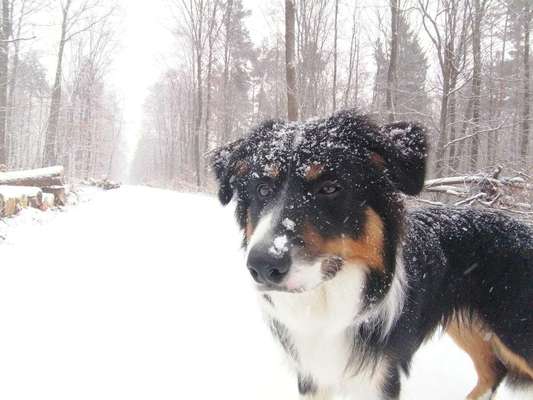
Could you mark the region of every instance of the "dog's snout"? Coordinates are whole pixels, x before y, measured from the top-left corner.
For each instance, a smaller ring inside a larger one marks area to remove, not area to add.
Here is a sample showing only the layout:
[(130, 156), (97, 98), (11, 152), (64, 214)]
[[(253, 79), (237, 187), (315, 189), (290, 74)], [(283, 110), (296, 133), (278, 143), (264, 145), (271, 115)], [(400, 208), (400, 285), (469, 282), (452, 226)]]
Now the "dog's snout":
[(282, 254), (282, 255), (272, 252), (267, 249), (259, 247), (255, 247), (249, 253), (247, 262), (248, 268), (254, 280), (259, 283), (264, 284), (279, 284), (288, 273), (290, 265), (290, 257), (288, 253)]

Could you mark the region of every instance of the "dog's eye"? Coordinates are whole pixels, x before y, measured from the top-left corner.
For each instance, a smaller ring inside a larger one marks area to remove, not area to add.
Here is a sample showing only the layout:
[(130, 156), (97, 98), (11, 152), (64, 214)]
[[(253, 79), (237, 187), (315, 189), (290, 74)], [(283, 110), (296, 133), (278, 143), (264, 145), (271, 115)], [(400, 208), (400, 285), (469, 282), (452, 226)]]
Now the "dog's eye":
[(318, 191), (318, 194), (323, 196), (330, 197), (331, 197), (343, 190), (342, 186), (340, 186), (337, 182), (333, 181), (328, 181), (323, 183), (320, 187)]
[(266, 198), (270, 197), (273, 193), (273, 188), (270, 184), (266, 183), (262, 183), (257, 186), (257, 191), (258, 195), (262, 198)]

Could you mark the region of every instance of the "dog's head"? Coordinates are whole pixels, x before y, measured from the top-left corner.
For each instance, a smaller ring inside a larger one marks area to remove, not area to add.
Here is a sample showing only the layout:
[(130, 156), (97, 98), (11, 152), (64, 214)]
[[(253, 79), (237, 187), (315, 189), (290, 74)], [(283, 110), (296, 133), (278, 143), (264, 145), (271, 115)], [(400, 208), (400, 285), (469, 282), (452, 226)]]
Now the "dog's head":
[(401, 227), (402, 203), (398, 196), (400, 192), (412, 195), (419, 193), (424, 185), (426, 146), (424, 128), (416, 124), (396, 123), (379, 127), (368, 118), (353, 111), (342, 111), (329, 118), (301, 123), (288, 123), (280, 121), (265, 122), (252, 130), (249, 136), (218, 150), (212, 160), (219, 186), (219, 200), (226, 205), (235, 196), (237, 201), (237, 219), (244, 232), (244, 245), (247, 250), (247, 266), (259, 289), (267, 290), (300, 291), (309, 290), (334, 277), (341, 269), (357, 266), (376, 276), (381, 276), (389, 282), (394, 270), (395, 241), (399, 238)]

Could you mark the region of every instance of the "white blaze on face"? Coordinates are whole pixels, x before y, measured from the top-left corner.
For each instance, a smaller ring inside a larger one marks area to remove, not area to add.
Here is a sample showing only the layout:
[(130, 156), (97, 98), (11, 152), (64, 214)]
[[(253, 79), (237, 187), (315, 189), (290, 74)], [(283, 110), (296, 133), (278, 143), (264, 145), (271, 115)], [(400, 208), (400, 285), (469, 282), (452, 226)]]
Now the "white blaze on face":
[(282, 283), (289, 291), (304, 291), (312, 289), (316, 287), (323, 282), (324, 278), (322, 270), (322, 265), (323, 259), (319, 258), (311, 263), (305, 263), (297, 261), (293, 262), (288, 274), (285, 278)]
[(259, 222), (256, 227), (251, 237), (247, 246), (247, 253), (249, 253), (252, 248), (259, 243), (263, 241), (272, 229), (273, 212), (271, 212), (260, 218)]

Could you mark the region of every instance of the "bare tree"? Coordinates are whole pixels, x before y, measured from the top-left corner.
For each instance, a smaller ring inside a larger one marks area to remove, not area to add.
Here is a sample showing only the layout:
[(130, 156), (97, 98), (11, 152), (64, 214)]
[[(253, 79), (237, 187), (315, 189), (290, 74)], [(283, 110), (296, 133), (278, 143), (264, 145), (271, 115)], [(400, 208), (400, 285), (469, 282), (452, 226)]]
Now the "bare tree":
[(9, 40), (11, 36), (11, 22), (10, 18), (11, 10), (9, 0), (2, 0), (2, 22), (0, 40), (0, 164), (5, 164), (7, 159), (6, 140), (7, 103), (8, 97), (8, 84), (9, 44)]
[(472, 87), (472, 136), (470, 158), (470, 169), (475, 172), (478, 168), (479, 160), (479, 146), (480, 142), (479, 133), (480, 129), (481, 85), (481, 30), (482, 10), (480, 0), (473, 0), (474, 6), (472, 28), (472, 46), (473, 64)]
[(355, 88), (353, 102), (354, 106), (358, 104), (359, 82), (360, 47), (359, 28), (358, 20), (359, 19), (357, 2), (354, 2), (354, 5), (352, 17), (351, 36), (350, 40), (348, 68), (348, 74), (344, 96), (344, 108), (348, 107), (350, 94), (352, 89), (352, 82), (355, 78)]
[(60, 2), (61, 12), (61, 29), (55, 73), (49, 116), (45, 139), (44, 159), (44, 163), (48, 165), (57, 163), (57, 138), (58, 122), (61, 109), (63, 61), (65, 46), (70, 40), (79, 35), (88, 31), (111, 16), (116, 9), (114, 5), (103, 9), (103, 0), (83, 0), (77, 8), (74, 0), (63, 0)]
[(334, 112), (336, 109), (337, 84), (338, 54), (338, 20), (339, 4), (339, 0), (335, 0), (334, 23), (334, 39), (333, 62), (333, 71), (332, 104), (332, 108)]
[(398, 23), (400, 10), (399, 9), (399, 0), (390, 0), (391, 22), (391, 29), (390, 52), (389, 62), (387, 76), (386, 103), (386, 107), (387, 109), (389, 122), (393, 122), (395, 118), (395, 114), (393, 100), (393, 94), (396, 84), (399, 43), (398, 28)]
[(523, 10), (523, 32), (524, 36), (523, 57), (523, 100), (522, 123), (522, 130), (520, 138), (520, 153), (525, 174), (529, 173), (530, 163), (528, 162), (529, 148), (530, 122), (530, 63), (529, 59), (530, 55), (530, 25), (532, 17), (532, 11), (529, 1), (525, 0)]
[[(418, 0), (418, 8), (422, 15), (423, 26), (435, 49), (442, 81), (442, 94), (440, 100), (440, 111), (438, 119), (438, 137), (436, 149), (437, 158), (435, 166), (435, 174), (440, 177), (446, 170), (446, 160), (445, 152), (448, 141), (449, 117), (453, 118), (451, 126), (454, 130), (455, 122), (456, 93), (459, 82), (459, 77), (466, 64), (464, 49), (471, 35), (467, 34), (470, 22), (467, 11), (469, 4), (469, 0), (440, 0), (433, 2), (426, 0)], [(444, 26), (444, 30), (440, 28), (442, 23)]]
[(214, 57), (214, 47), (216, 39), (222, 26), (222, 21), (218, 21), (219, 5), (218, 0), (215, 0), (212, 6), (208, 23), (208, 50), (207, 69), (206, 86), (207, 86), (206, 103), (205, 124), (204, 122), (205, 131), (204, 154), (209, 150), (210, 135), (210, 126), (212, 99), (212, 81)]
[(285, 0), (285, 37), (286, 59), (286, 70), (287, 92), (287, 113), (289, 121), (294, 121), (298, 119), (298, 106), (296, 82), (295, 40), (295, 9), (294, 0)]

